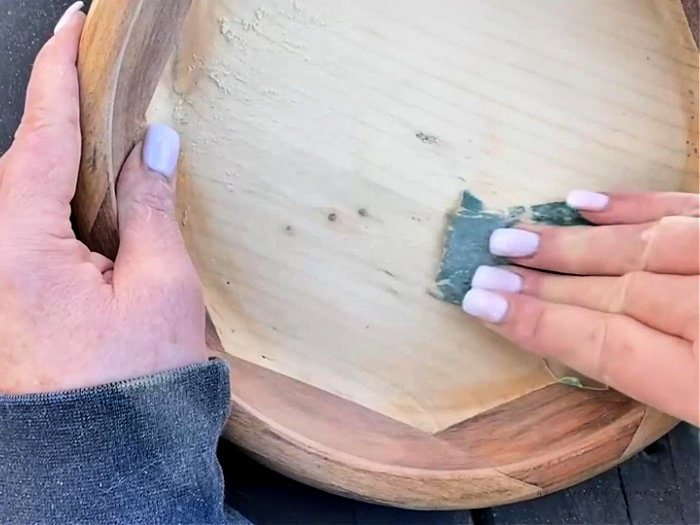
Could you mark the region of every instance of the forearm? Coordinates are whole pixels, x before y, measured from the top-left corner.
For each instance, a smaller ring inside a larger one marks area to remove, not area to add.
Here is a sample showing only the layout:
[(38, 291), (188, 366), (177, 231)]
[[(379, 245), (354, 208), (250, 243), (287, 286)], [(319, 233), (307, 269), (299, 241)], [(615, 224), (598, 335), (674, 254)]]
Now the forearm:
[(223, 523), (223, 480), (215, 454), (216, 443), (228, 411), (229, 390), (227, 366), (221, 361), (214, 360), (161, 374), (102, 386), (59, 393), (18, 396), (0, 396), (0, 523), (126, 523), (131, 524), (150, 523)]

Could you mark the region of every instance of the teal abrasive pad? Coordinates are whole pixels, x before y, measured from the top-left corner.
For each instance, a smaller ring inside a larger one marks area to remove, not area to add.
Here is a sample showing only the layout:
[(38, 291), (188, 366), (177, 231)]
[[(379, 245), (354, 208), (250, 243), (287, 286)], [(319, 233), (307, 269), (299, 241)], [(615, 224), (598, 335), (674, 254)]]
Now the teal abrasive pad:
[(460, 304), (471, 286), (471, 280), (477, 268), (482, 265), (496, 266), (509, 263), (506, 259), (490, 254), (488, 247), (490, 235), (495, 229), (512, 227), (520, 221), (563, 226), (591, 225), (576, 210), (568, 206), (563, 202), (554, 202), (531, 206), (517, 206), (501, 210), (487, 210), (480, 199), (465, 190), (458, 209), (450, 216), (441, 263), (432, 292), (435, 297), (454, 304)]

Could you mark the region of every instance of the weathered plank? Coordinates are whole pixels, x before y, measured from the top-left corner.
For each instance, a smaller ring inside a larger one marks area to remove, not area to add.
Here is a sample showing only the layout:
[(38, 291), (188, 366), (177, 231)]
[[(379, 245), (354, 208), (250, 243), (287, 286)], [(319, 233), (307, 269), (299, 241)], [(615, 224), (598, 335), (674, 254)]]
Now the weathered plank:
[(688, 425), (681, 425), (675, 431), (648, 447), (642, 452), (620, 466), (619, 471), (631, 519), (634, 524), (644, 524), (669, 523), (694, 525), (700, 523), (698, 516), (698, 431)]
[(491, 509), (491, 517), (493, 525), (538, 525), (542, 524), (563, 525), (586, 524), (630, 524), (626, 508), (624, 492), (617, 471), (613, 469), (593, 479), (570, 488), (535, 500), (518, 504), (499, 507)]
[(354, 525), (354, 501), (330, 495), (293, 481), (257, 464), (228, 442), (221, 441), (218, 452), (219, 458), (222, 465), (226, 482), (226, 504), (236, 509), (256, 525), (304, 525), (325, 524)]
[(671, 458), (678, 481), (679, 493), (683, 511), (681, 516), (685, 524), (700, 524), (700, 435), (698, 428), (683, 424), (669, 434), (668, 438), (671, 450)]
[(699, 523), (698, 508), (700, 497), (698, 485), (698, 466), (700, 462), (698, 444), (698, 430), (690, 425), (682, 424), (669, 434), (623, 464), (618, 468), (572, 488), (533, 501), (482, 511), (480, 521), (490, 522), (496, 525), (574, 524), (605, 523), (642, 525), (663, 523), (695, 525)]
[(413, 525), (472, 525), (473, 523), (470, 511), (439, 512), (419, 511), (414, 511), (384, 507), (358, 502), (355, 508), (355, 519), (357, 525), (386, 525), (390, 524)]
[(390, 524), (413, 525), (472, 525), (471, 513), (467, 511), (425, 512), (391, 508), (353, 501), (317, 490), (284, 477), (258, 464), (229, 443), (222, 440), (218, 451), (226, 482), (226, 502), (256, 524), (288, 525), (386, 525)]

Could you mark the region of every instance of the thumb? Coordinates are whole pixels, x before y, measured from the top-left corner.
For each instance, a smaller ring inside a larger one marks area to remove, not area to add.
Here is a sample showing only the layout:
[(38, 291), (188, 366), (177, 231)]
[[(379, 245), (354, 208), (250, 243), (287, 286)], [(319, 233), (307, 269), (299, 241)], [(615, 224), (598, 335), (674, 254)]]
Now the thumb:
[(125, 287), (140, 293), (148, 293), (155, 287), (173, 285), (177, 289), (197, 290), (199, 286), (195, 271), (187, 253), (176, 218), (175, 197), (175, 181), (180, 142), (177, 133), (166, 125), (153, 125), (148, 129), (143, 144), (137, 144), (125, 162), (119, 177), (116, 190), (120, 239), (120, 245), (114, 268), (114, 290)]

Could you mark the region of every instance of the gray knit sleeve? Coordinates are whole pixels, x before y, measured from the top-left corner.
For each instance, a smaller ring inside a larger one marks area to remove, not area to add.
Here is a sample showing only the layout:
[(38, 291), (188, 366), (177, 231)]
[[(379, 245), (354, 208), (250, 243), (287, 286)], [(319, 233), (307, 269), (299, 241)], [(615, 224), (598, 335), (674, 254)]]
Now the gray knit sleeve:
[(16, 525), (29, 524), (217, 524), (226, 522), (223, 506), (223, 478), (215, 453), (216, 443), (227, 415), (229, 403), (228, 365), (218, 359), (207, 362), (152, 376), (84, 389), (56, 393), (0, 397), (0, 523)]

